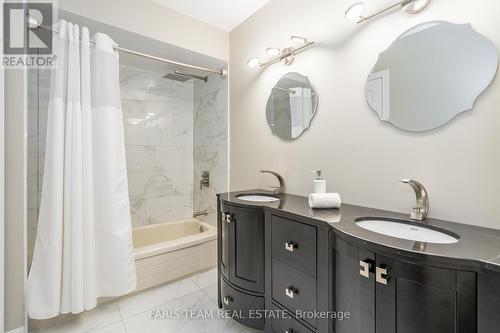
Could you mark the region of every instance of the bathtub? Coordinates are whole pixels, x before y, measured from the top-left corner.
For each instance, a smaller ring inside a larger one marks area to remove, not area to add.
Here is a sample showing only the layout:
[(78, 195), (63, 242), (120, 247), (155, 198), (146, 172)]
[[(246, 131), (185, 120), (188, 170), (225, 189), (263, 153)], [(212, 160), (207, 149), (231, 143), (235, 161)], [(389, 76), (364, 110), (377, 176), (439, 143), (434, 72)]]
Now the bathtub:
[[(134, 253), (137, 271), (137, 289), (130, 293), (133, 293), (167, 283), (180, 278), (194, 274), (201, 271), (207, 270), (216, 266), (216, 228), (197, 219), (191, 219), (174, 222), (169, 222), (133, 228), (133, 237)], [(68, 314), (45, 320), (36, 320), (30, 319), (29, 324), (30, 329), (36, 330), (58, 324), (76, 315)], [(100, 298), (99, 303), (108, 301), (113, 298)]]
[(160, 285), (216, 266), (216, 228), (197, 219), (190, 219), (181, 221), (163, 223), (134, 228), (133, 237), (134, 253), (137, 271), (137, 291)]

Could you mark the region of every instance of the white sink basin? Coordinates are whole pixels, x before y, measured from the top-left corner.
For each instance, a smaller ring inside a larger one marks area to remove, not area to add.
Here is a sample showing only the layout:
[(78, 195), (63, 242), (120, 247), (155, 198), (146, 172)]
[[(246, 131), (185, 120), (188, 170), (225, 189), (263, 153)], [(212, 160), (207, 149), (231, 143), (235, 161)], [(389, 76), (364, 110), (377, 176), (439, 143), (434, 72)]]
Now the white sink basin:
[(441, 232), (425, 226), (417, 225), (413, 223), (401, 220), (390, 220), (365, 218), (357, 220), (356, 224), (360, 227), (373, 232), (397, 238), (421, 242), (440, 244), (450, 244), (459, 242), (459, 236), (455, 237), (450, 233)]
[(256, 194), (250, 194), (246, 195), (241, 195), (237, 196), (237, 199), (245, 201), (260, 202), (275, 202), (280, 200), (279, 198), (272, 196), (268, 195)]

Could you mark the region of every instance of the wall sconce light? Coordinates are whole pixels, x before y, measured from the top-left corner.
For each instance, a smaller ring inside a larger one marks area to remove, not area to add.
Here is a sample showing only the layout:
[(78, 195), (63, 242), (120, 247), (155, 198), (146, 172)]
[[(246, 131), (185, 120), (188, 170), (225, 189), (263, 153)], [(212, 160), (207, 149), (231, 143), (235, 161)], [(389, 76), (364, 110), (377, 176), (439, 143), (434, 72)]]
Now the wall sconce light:
[(275, 47), (271, 47), (266, 49), (266, 54), (269, 56), (274, 57), (280, 55), (281, 53), (280, 49)]
[(276, 63), (281, 61), (284, 64), (289, 65), (293, 63), (296, 54), (304, 50), (315, 43), (304, 38), (299, 36), (291, 36), (290, 40), (298, 45), (295, 46), (287, 47), (281, 50), (276, 47), (270, 47), (266, 49), (266, 55), (272, 58), (262, 63), (259, 58), (255, 57), (248, 59), (247, 64), (250, 68), (263, 67)]
[(357, 2), (348, 7), (345, 13), (345, 18), (350, 21), (354, 21), (358, 24), (362, 23), (374, 17), (397, 7), (401, 8), (406, 12), (410, 14), (415, 14), (419, 13), (425, 9), (429, 4), (432, 0), (402, 0), (402, 1), (381, 10), (373, 14), (367, 16), (363, 16), (365, 9), (365, 4), (362, 2)]
[(250, 68), (254, 68), (260, 65), (261, 65), (260, 60), (258, 58), (254, 57), (250, 58), (247, 62), (247, 64)]

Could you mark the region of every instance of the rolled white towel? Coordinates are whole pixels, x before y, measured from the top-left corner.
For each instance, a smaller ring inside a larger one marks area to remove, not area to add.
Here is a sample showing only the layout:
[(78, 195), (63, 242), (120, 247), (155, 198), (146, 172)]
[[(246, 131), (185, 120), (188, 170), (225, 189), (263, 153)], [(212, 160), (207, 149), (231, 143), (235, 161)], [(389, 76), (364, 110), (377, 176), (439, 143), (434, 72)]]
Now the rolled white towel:
[(309, 202), (309, 206), (312, 208), (339, 208), (341, 204), (341, 199), (339, 194), (337, 193), (311, 193), (308, 200)]

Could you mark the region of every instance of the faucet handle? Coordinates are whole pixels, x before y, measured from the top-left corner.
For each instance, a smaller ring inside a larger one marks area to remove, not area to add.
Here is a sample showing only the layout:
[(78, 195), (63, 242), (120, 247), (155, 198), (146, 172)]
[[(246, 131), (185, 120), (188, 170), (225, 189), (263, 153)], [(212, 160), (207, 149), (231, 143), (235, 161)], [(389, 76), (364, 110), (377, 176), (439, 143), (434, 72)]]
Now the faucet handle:
[(425, 212), (424, 208), (418, 207), (414, 207), (410, 213), (410, 219), (414, 220), (421, 221), (425, 220), (424, 214)]

